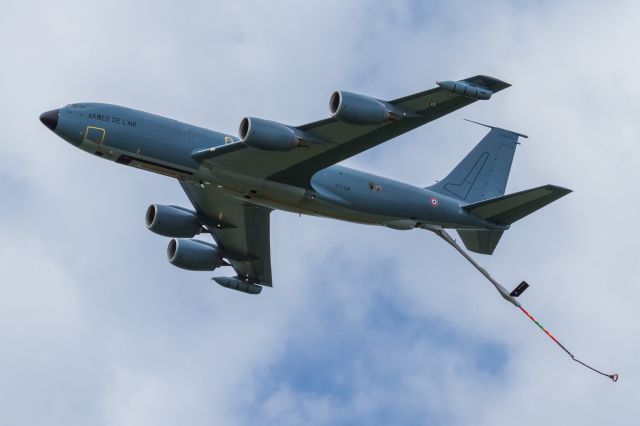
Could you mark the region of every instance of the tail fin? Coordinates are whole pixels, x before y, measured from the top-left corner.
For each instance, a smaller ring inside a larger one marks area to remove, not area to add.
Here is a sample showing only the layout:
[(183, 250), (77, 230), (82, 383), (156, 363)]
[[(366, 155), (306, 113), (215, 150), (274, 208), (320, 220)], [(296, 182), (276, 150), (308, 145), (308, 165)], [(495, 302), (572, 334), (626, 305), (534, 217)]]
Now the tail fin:
[(473, 122), (490, 128), (490, 131), (476, 146), (449, 174), (446, 178), (429, 188), (429, 189), (446, 195), (455, 197), (469, 203), (500, 196), (504, 194), (512, 163), (515, 150), (519, 137), (528, 137), (519, 133), (479, 123)]
[[(427, 189), (456, 198), (464, 202), (462, 207), (471, 214), (485, 220), (502, 225), (509, 225), (571, 192), (567, 189), (551, 185), (544, 186), (504, 196), (506, 186), (519, 137), (528, 137), (519, 133), (474, 122), (490, 128), (489, 132), (463, 160), (453, 169), (445, 179)], [(459, 229), (458, 233), (468, 250), (483, 254), (492, 254), (504, 231), (496, 230), (471, 230)]]
[[(502, 225), (510, 225), (528, 215), (571, 192), (571, 190), (553, 185), (548, 185), (462, 206), (469, 213), (482, 219)], [(496, 247), (504, 231), (480, 230), (457, 230), (460, 236), (468, 250), (483, 254), (492, 254)]]

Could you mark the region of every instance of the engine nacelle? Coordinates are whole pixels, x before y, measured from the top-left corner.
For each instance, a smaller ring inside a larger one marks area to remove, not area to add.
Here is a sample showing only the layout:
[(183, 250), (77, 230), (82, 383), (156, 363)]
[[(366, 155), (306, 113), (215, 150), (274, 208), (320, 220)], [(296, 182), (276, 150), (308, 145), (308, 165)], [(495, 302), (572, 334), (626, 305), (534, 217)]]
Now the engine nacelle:
[(239, 129), (239, 135), (241, 142), (251, 147), (263, 150), (272, 151), (288, 151), (298, 146), (300, 141), (293, 129), (285, 125), (272, 121), (251, 117), (245, 117), (241, 122)]
[(212, 271), (221, 266), (225, 265), (224, 261), (220, 256), (219, 250), (215, 246), (199, 240), (189, 239), (172, 239), (167, 248), (167, 256), (170, 263), (175, 266), (184, 269), (195, 271)]
[(335, 91), (332, 95), (330, 99), (329, 109), (332, 117), (342, 121), (354, 124), (367, 125), (378, 125), (389, 120), (391, 113), (389, 106), (384, 102), (364, 95), (343, 91)]
[(174, 206), (152, 204), (147, 210), (145, 217), (145, 223), (147, 228), (153, 232), (166, 237), (179, 238), (192, 237), (199, 233), (201, 229), (201, 224), (197, 217), (196, 213), (190, 210), (184, 209)]

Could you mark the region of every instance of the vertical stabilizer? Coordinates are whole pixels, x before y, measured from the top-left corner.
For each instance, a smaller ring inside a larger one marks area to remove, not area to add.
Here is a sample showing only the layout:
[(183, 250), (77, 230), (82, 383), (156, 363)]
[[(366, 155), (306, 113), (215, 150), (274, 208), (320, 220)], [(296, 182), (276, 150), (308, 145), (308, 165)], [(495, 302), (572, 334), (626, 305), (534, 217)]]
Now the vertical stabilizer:
[(522, 134), (492, 126), (476, 123), (491, 128), (489, 132), (463, 160), (452, 170), (446, 178), (428, 189), (471, 203), (500, 196), (504, 194), (512, 163), (519, 137), (528, 137)]

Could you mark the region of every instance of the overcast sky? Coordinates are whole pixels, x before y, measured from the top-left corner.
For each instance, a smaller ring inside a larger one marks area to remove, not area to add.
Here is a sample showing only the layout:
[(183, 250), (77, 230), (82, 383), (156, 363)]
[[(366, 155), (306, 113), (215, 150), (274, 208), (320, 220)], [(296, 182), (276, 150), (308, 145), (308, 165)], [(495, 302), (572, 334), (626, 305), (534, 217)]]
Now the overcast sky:
[[(638, 51), (640, 8), (635, 1), (497, 2), (428, 1), (216, 2), (131, 1), (5, 1), (0, 19), (0, 147), (0, 425), (294, 425), (417, 424), (451, 425), (632, 424), (640, 414), (638, 354), (640, 350), (638, 260), (639, 104)], [(330, 92), (339, 88), (391, 99), (433, 87), (436, 80), (454, 80), (486, 73), (514, 84), (509, 89), (347, 161), (347, 165), (426, 187), (445, 175), (487, 131), (461, 119), (468, 118), (529, 134), (516, 153), (508, 193), (550, 183), (572, 188), (575, 192), (512, 226), (492, 257), (476, 256), (508, 288), (525, 279), (532, 285), (520, 301), (578, 356), (607, 371), (620, 372), (617, 385), (575, 364), (525, 317), (506, 303), (463, 258), (426, 231), (403, 232), (276, 212), (272, 216), (272, 254), (274, 287), (255, 297), (227, 290), (210, 281), (211, 274), (176, 269), (165, 260), (166, 239), (145, 230), (143, 216), (149, 203), (189, 205), (176, 181), (91, 157), (55, 136), (37, 120), (41, 112), (81, 100), (121, 104), (233, 134), (245, 114), (296, 125), (326, 117)]]

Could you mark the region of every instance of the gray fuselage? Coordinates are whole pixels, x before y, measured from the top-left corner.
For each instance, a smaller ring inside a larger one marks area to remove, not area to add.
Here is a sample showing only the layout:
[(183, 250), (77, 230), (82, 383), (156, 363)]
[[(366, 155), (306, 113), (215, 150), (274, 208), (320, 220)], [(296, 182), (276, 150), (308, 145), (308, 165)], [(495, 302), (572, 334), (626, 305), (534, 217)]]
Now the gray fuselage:
[(56, 111), (58, 115), (53, 131), (59, 136), (80, 149), (109, 160), (184, 180), (192, 181), (237, 199), (270, 208), (361, 223), (381, 225), (396, 229), (435, 226), (451, 228), (504, 230), (509, 227), (485, 221), (470, 214), (461, 207), (461, 201), (426, 189), (338, 165), (326, 168), (314, 174), (307, 188), (256, 178), (218, 167), (210, 167), (192, 157), (193, 151), (239, 142), (237, 137), (221, 133), (147, 113), (119, 106), (95, 103), (71, 104)]

